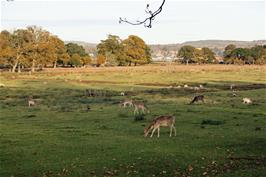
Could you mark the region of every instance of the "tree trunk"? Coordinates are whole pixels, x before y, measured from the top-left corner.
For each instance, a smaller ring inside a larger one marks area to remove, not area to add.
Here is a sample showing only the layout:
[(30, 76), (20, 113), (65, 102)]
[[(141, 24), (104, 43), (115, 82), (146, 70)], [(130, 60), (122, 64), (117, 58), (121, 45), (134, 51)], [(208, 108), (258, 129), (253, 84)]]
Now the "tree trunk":
[(57, 61), (55, 61), (54, 64), (53, 68), (56, 68), (57, 66)]
[(18, 61), (16, 61), (12, 68), (12, 72), (14, 73), (18, 64)]
[(18, 73), (21, 73), (21, 66), (22, 65), (18, 64)]
[(32, 64), (31, 71), (32, 73), (35, 72), (35, 61), (33, 59)]

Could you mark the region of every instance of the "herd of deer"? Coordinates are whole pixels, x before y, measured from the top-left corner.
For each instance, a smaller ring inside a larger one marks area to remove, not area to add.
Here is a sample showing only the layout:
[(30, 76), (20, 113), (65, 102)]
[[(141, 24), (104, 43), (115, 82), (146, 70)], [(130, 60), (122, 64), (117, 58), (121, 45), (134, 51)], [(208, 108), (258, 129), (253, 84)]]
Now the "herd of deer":
[[(163, 115), (162, 115), (153, 119), (153, 120), (144, 130), (144, 136), (147, 137), (151, 131), (151, 133), (150, 137), (153, 137), (153, 135), (157, 129), (158, 134), (157, 135), (158, 138), (160, 135), (160, 127), (169, 127), (170, 129), (170, 137), (172, 136), (172, 132), (174, 128), (175, 137), (176, 135), (175, 120), (175, 116)], [(127, 99), (122, 102), (121, 101), (120, 107), (125, 108), (129, 107), (133, 107), (134, 109), (134, 115), (142, 113), (142, 114), (147, 113), (149, 113), (149, 109), (148, 108), (144, 103), (136, 102), (132, 100)], [(200, 101), (204, 103), (204, 96), (202, 95), (197, 95), (199, 96), (195, 96), (191, 102), (188, 104), (192, 104)], [(33, 98), (31, 97), (29, 97), (28, 102), (28, 107), (34, 106), (36, 104)], [(252, 102), (250, 98), (243, 98), (243, 104), (251, 104)], [(236, 94), (234, 90), (233, 89), (234, 85), (232, 85), (231, 84), (230, 89), (233, 90), (233, 96), (236, 96)], [(123, 91), (120, 96), (124, 96), (125, 95)]]
[[(148, 127), (144, 129), (144, 135), (146, 138), (151, 131), (151, 133), (150, 137), (153, 137), (154, 132), (157, 130), (158, 134), (157, 135), (158, 138), (160, 135), (160, 127), (169, 127), (170, 129), (170, 138), (172, 135), (172, 131), (174, 128), (175, 137), (176, 135), (175, 120), (175, 116), (163, 115), (162, 115), (155, 118), (154, 119), (148, 126)], [(134, 107), (134, 115), (141, 113), (149, 113), (149, 111), (147, 107), (144, 103), (139, 103), (132, 100), (129, 100), (127, 99), (120, 104), (121, 107), (125, 108), (130, 107)], [(203, 95), (199, 95), (199, 96), (194, 97), (194, 99), (189, 103), (192, 104), (195, 102), (201, 101), (204, 102), (204, 97)]]

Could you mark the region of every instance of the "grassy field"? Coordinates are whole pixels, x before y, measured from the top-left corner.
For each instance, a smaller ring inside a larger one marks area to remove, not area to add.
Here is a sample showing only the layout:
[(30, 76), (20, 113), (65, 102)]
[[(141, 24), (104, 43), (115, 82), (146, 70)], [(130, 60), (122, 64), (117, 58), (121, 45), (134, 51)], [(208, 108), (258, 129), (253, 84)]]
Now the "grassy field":
[[(203, 176), (238, 177), (242, 176), (265, 177), (266, 171), (266, 66), (241, 66), (207, 65), (191, 66), (169, 65), (162, 66), (156, 65), (152, 66), (73, 69), (49, 69), (34, 74), (24, 73), (17, 74), (1, 73), (0, 82), (6, 85), (0, 89), (0, 177), (15, 176), (19, 177), (28, 176), (126, 176), (191, 176), (196, 177)], [(169, 138), (169, 128), (161, 128), (161, 137), (144, 138), (143, 133), (144, 128), (157, 115), (174, 115), (176, 119), (177, 136)], [(127, 98), (146, 103), (150, 111), (142, 121), (135, 121), (132, 108), (120, 109), (119, 102)], [(205, 103), (188, 104), (195, 95), (203, 94), (205, 98)], [(106, 93), (93, 97), (89, 97), (84, 94), (85, 89), (97, 89), (97, 93)], [(26, 105), (29, 96), (33, 97), (37, 105), (30, 108)], [(246, 96), (253, 100), (252, 104), (244, 105), (241, 100)], [(203, 85), (204, 89), (197, 90), (189, 88), (177, 87), (186, 84), (194, 88)], [(230, 84), (235, 84), (237, 96), (233, 98)], [(127, 96), (121, 96), (119, 92), (125, 92)], [(88, 105), (91, 109), (87, 110)]]

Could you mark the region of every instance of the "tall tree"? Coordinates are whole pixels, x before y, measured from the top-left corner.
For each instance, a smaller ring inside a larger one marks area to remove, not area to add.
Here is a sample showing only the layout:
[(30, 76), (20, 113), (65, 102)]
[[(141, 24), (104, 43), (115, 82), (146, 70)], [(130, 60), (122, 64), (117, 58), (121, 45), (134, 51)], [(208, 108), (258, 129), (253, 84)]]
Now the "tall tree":
[(92, 62), (92, 60), (90, 56), (88, 54), (87, 56), (81, 57), (81, 63), (83, 67), (84, 67)]
[(85, 56), (87, 56), (87, 54), (83, 46), (73, 43), (69, 43), (65, 45), (67, 52), (68, 53), (70, 57), (75, 54), (77, 54), (82, 57)]
[(100, 53), (97, 57), (97, 67), (101, 66), (101, 65), (105, 64), (106, 60), (105, 56), (101, 54)]
[(11, 50), (12, 50), (14, 55), (11, 56), (13, 57), (10, 57), (9, 63), (12, 67), (12, 72), (15, 72), (17, 67), (18, 67), (18, 72), (20, 72), (20, 68), (22, 63), (23, 65), (26, 61), (26, 56), (31, 44), (31, 36), (28, 30), (21, 29), (17, 29), (19, 30), (14, 31), (13, 35), (12, 33), (9, 39), (9, 46)]
[(150, 63), (151, 61), (151, 54), (149, 46), (139, 37), (134, 35), (130, 35), (129, 37), (122, 42), (122, 44), (124, 47), (124, 52), (126, 56), (126, 60), (131, 66), (131, 63), (134, 63), (135, 65), (140, 64)]
[(52, 63), (53, 63), (53, 66), (55, 69), (58, 63), (60, 64), (61, 63), (65, 63), (69, 58), (66, 47), (65, 46), (63, 41), (56, 36), (52, 35), (51, 35), (49, 39), (50, 52), (53, 54), (53, 57), (51, 61), (49, 62)]
[(232, 55), (232, 53), (236, 48), (236, 46), (232, 44), (230, 44), (226, 46), (224, 52), (224, 60), (226, 63), (233, 64), (234, 63), (234, 59)]
[(252, 58), (253, 58), (253, 65), (254, 63), (259, 64), (266, 64), (266, 45), (263, 46), (259, 45), (257, 46), (255, 46), (250, 49), (250, 53)]
[(81, 65), (82, 64), (81, 57), (79, 54), (76, 53), (74, 54), (70, 57), (69, 64), (72, 66), (77, 67)]
[(0, 63), (2, 66), (6, 66), (8, 67), (12, 65), (12, 63), (15, 63), (14, 59), (16, 54), (15, 52), (15, 48), (12, 48), (12, 35), (7, 31), (2, 31), (0, 34)]
[(195, 47), (188, 45), (181, 47), (178, 53), (178, 57), (181, 57), (182, 58), (182, 62), (187, 64), (193, 62), (195, 62), (196, 55), (195, 52), (196, 51)]
[(29, 26), (31, 27), (27, 27), (27, 29), (30, 34), (30, 46), (27, 53), (28, 62), (31, 63), (31, 71), (34, 72), (37, 65), (42, 66), (46, 64), (53, 59), (54, 55), (55, 54), (50, 52), (51, 48), (51, 47), (49, 44), (50, 34), (49, 32), (44, 30), (40, 27), (34, 26)]
[(201, 54), (203, 59), (203, 63), (213, 63), (215, 59), (215, 55), (213, 51), (210, 49), (206, 47), (203, 47), (201, 50)]
[(98, 54), (105, 56), (106, 60), (106, 63), (112, 65), (123, 65), (124, 61), (123, 50), (123, 45), (121, 44), (122, 40), (118, 37), (120, 36), (111, 35), (108, 35), (108, 38), (105, 40), (101, 40), (101, 41), (97, 46), (97, 50)]

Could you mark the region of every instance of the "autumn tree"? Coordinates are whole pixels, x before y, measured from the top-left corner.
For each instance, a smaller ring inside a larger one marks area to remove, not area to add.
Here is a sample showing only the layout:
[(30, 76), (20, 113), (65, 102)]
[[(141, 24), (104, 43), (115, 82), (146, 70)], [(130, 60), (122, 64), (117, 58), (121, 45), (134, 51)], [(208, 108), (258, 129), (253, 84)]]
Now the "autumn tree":
[(77, 54), (82, 57), (85, 56), (87, 56), (87, 54), (83, 46), (73, 43), (69, 43), (65, 45), (66, 47), (67, 53), (68, 53), (70, 57), (75, 54)]
[(253, 58), (253, 64), (266, 64), (266, 45), (262, 46), (263, 45), (257, 45), (259, 46), (255, 46), (250, 49), (250, 53), (252, 58)]
[(74, 67), (80, 66), (84, 66), (90, 63), (91, 63), (91, 59), (89, 55), (86, 52), (83, 46), (73, 43), (69, 43), (64, 46), (66, 46), (66, 50), (70, 58), (68, 64), (72, 65), (70, 66), (76, 66)]
[(27, 53), (27, 57), (28, 63), (30, 63), (32, 73), (33, 72), (34, 72), (36, 67), (42, 67), (47, 64), (51, 61), (53, 61), (55, 56), (55, 52), (51, 52), (54, 50), (52, 50), (53, 46), (51, 46), (49, 42), (51, 34), (47, 31), (42, 29), (41, 27), (31, 26), (26, 28), (28, 29), (27, 30), (30, 34), (29, 38), (30, 42)]
[(91, 64), (92, 60), (90, 56), (88, 55), (86, 56), (81, 57), (81, 63), (83, 67), (84, 67), (89, 64)]
[(71, 66), (72, 68), (72, 66), (77, 67), (81, 65), (81, 56), (78, 54), (77, 53), (73, 54), (70, 58), (69, 63)]
[(124, 51), (126, 59), (126, 63), (127, 61), (129, 64), (130, 66), (133, 62), (135, 65), (139, 64), (143, 64), (150, 63), (151, 61), (151, 54), (149, 46), (139, 37), (134, 35), (130, 35), (129, 37), (122, 42), (122, 44), (124, 47)]
[(97, 46), (97, 53), (104, 56), (106, 60), (106, 63), (110, 65), (124, 65), (125, 61), (125, 57), (124, 57), (122, 41), (119, 37), (120, 36), (112, 35), (108, 35), (108, 38), (105, 40), (101, 40), (101, 41)]
[(3, 67), (4, 66), (8, 67), (13, 66), (11, 65), (15, 63), (15, 57), (16, 53), (15, 52), (15, 48), (12, 47), (12, 35), (7, 31), (2, 31), (0, 34), (0, 63)]
[[(31, 43), (30, 44), (31, 38), (31, 36), (28, 30), (20, 29), (8, 34), (7, 32), (2, 33), (5, 37), (6, 44), (8, 44), (8, 45), (5, 51), (8, 53), (6, 53), (5, 54), (5, 63), (13, 67), (11, 71), (14, 72), (16, 71), (16, 68), (18, 68), (18, 72), (20, 72), (20, 69), (21, 65), (26, 63), (27, 53), (30, 47)], [(8, 52), (7, 51), (8, 48)]]
[(237, 49), (236, 48), (236, 46), (232, 44), (230, 44), (226, 46), (224, 52), (223, 56), (224, 54), (224, 61), (227, 63), (233, 64), (234, 63), (234, 59), (232, 55), (233, 50)]
[(196, 53), (194, 52), (196, 51), (195, 47), (188, 45), (181, 47), (179, 51), (178, 52), (178, 57), (182, 58), (182, 62), (187, 64), (190, 63), (195, 62)]
[(210, 49), (206, 47), (203, 47), (201, 50), (201, 56), (203, 60), (201, 63), (206, 63), (204, 64), (209, 63), (213, 63), (215, 59), (215, 55), (213, 51)]
[(69, 59), (70, 58), (67, 52), (67, 50), (65, 46), (63, 41), (56, 36), (52, 35), (51, 35), (49, 39), (50, 52), (53, 54), (53, 57), (50, 63), (53, 63), (53, 67), (56, 68), (57, 64), (61, 64), (66, 63)]
[(100, 53), (97, 57), (97, 65), (98, 67), (104, 64), (105, 64), (106, 60), (105, 56), (101, 54)]

